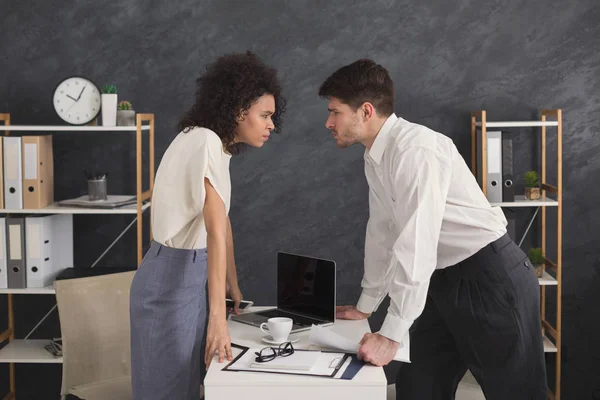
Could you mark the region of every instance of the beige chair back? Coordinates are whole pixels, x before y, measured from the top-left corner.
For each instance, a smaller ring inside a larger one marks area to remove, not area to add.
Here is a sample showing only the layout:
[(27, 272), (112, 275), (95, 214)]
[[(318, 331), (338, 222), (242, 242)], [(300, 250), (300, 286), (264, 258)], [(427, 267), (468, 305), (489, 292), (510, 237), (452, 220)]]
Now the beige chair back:
[(63, 374), (61, 395), (66, 395), (71, 387), (107, 380), (115, 379), (130, 375), (130, 335), (129, 302), (130, 287), (135, 271), (91, 277), (55, 281), (55, 285), (63, 347)]

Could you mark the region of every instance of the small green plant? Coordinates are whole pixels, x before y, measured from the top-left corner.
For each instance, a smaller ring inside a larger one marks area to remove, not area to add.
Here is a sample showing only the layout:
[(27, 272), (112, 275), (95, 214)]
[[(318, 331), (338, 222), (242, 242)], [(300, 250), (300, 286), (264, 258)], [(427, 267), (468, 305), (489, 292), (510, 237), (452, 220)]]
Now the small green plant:
[(524, 174), (524, 178), (525, 186), (529, 188), (536, 188), (540, 186), (538, 173), (535, 171), (528, 171)]
[(545, 258), (544, 260), (543, 252), (541, 248), (531, 248), (528, 252), (528, 257), (531, 262), (535, 265), (545, 264)]
[(124, 101), (120, 101), (118, 105), (118, 110), (130, 110), (132, 109), (132, 105), (131, 102), (123, 100)]
[(102, 93), (105, 94), (115, 94), (117, 93), (117, 89), (115, 85), (110, 85), (106, 84), (102, 89)]

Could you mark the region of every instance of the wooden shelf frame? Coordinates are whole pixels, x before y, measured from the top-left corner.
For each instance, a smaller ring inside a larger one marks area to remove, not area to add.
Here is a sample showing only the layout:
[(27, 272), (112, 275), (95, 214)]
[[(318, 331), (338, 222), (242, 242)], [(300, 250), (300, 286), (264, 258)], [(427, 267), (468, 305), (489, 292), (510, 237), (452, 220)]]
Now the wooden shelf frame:
[[(11, 131), (30, 132), (42, 131), (47, 132), (91, 131), (98, 132), (103, 132), (107, 131), (116, 132), (122, 131), (129, 132), (135, 131), (136, 137), (136, 199), (135, 210), (88, 210), (81, 208), (77, 210), (72, 210), (72, 214), (136, 214), (135, 219), (119, 236), (100, 257), (94, 264), (94, 266), (123, 235), (133, 222), (137, 222), (137, 266), (139, 266), (143, 258), (143, 212), (151, 206), (150, 202), (154, 186), (155, 170), (155, 150), (154, 146), (155, 132), (155, 118), (153, 113), (136, 113), (136, 126), (103, 127), (94, 125), (82, 126), (51, 126), (17, 125), (12, 129), (10, 113), (0, 113), (0, 122), (4, 122), (0, 127), (0, 131), (4, 131), (4, 136), (9, 136)], [(15, 383), (15, 367), (14, 362), (40, 362), (37, 358), (31, 359), (32, 345), (40, 346), (35, 340), (18, 340), (11, 344), (15, 340), (14, 333), (14, 323), (13, 294), (54, 294), (54, 291), (47, 288), (32, 290), (3, 290), (1, 294), (6, 293), (8, 301), (8, 328), (0, 334), (0, 343), (9, 342), (0, 350), (0, 354), (6, 347), (11, 353), (9, 365), (10, 380), (9, 393), (2, 399), (7, 400), (16, 398)], [(143, 144), (143, 134), (147, 130), (149, 137), (149, 161), (148, 190), (143, 191), (143, 154), (142, 150)], [(21, 359), (13, 352), (19, 353), (19, 348), (29, 353)], [(56, 305), (38, 324), (34, 330), (41, 324), (56, 307)], [(150, 224), (149, 231), (151, 241), (153, 236)], [(22, 213), (23, 210), (14, 210), (16, 215)], [(67, 210), (56, 210), (56, 213), (65, 213)], [(54, 213), (52, 209), (46, 209), (48, 214)], [(60, 358), (50, 362), (61, 362)], [(13, 210), (0, 210), (5, 212)]]
[[(541, 248), (545, 256), (547, 248), (546, 240), (548, 232), (547, 215), (547, 207), (555, 207), (557, 211), (556, 234), (556, 261), (552, 261), (546, 258), (546, 263), (544, 269), (549, 268), (555, 273), (556, 285), (541, 285), (541, 321), (544, 334), (545, 342), (549, 342), (548, 335), (554, 340), (556, 362), (555, 369), (556, 382), (554, 390), (548, 389), (548, 395), (550, 399), (560, 400), (561, 392), (561, 367), (562, 317), (562, 214), (563, 210), (562, 197), (563, 189), (562, 180), (563, 176), (562, 169), (562, 134), (562, 109), (542, 109), (540, 113), (540, 119), (536, 121), (510, 121), (504, 122), (488, 121), (486, 110), (471, 111), (471, 165), (473, 174), (477, 176), (477, 130), (481, 129), (482, 163), (482, 190), (487, 196), (487, 128), (537, 128), (541, 136), (541, 196), (545, 201), (530, 205), (541, 208)], [(547, 138), (548, 128), (556, 131), (556, 149), (557, 153), (556, 164), (556, 185), (549, 184), (547, 172), (548, 161), (547, 150)], [(556, 290), (556, 327), (546, 320), (546, 312), (547, 290)], [(524, 206), (524, 204), (500, 203), (496, 205), (507, 207)], [(552, 192), (555, 202), (547, 196)]]

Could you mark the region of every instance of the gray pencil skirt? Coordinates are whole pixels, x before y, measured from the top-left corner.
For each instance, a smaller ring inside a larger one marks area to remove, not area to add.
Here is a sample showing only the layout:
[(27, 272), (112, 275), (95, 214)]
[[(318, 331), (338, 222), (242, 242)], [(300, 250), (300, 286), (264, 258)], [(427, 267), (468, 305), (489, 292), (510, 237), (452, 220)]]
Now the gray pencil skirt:
[(153, 241), (133, 279), (130, 294), (131, 362), (132, 391), (134, 400), (191, 399), (197, 400), (200, 396), (200, 385), (204, 375), (203, 360), (207, 314), (206, 290), (207, 274), (207, 249), (189, 250), (169, 248)]

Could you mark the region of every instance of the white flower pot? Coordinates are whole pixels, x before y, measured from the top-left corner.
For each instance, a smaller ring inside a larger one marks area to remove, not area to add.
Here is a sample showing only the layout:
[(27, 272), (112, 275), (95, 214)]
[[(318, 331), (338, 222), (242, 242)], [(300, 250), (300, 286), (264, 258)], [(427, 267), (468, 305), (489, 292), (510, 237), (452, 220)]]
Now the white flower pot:
[(101, 108), (102, 114), (102, 126), (116, 126), (117, 104), (117, 94), (101, 94), (102, 104)]

